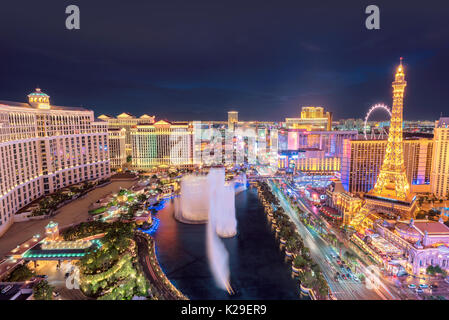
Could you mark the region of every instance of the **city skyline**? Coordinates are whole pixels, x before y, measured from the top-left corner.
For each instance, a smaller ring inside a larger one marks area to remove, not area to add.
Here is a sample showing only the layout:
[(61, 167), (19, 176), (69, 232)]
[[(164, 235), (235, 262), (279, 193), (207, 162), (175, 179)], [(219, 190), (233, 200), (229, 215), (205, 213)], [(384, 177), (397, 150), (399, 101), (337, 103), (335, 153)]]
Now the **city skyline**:
[(318, 5), (286, 0), (270, 4), (257, 2), (147, 1), (132, 4), (117, 0), (41, 2), (2, 4), (0, 69), (0, 300), (177, 300), (177, 306), (157, 303), (149, 307), (162, 308), (166, 317), (234, 315), (274, 317), (273, 300), (444, 300), (449, 300), (449, 118), (448, 114), (449, 84), (448, 6), (417, 5), (401, 0), (376, 2), (322, 0)]
[[(382, 10), (381, 29), (374, 31), (364, 28), (365, 6), (355, 1), (343, 5), (332, 2), (312, 6), (288, 1), (275, 9), (268, 5), (253, 6), (249, 3), (226, 7), (216, 4), (196, 3), (144, 4), (137, 10), (113, 0), (105, 3), (107, 18), (100, 22), (95, 18), (102, 13), (102, 6), (81, 2), (82, 27), (74, 32), (63, 29), (65, 3), (31, 3), (21, 14), (23, 19), (11, 32), (5, 33), (21, 9), (18, 4), (7, 3), (2, 6), (5, 17), (0, 23), (3, 49), (0, 54), (4, 75), (0, 83), (0, 97), (5, 100), (20, 101), (23, 94), (38, 86), (52, 96), (55, 103), (87, 107), (99, 114), (106, 113), (120, 114), (124, 109), (133, 114), (155, 114), (160, 119), (183, 120), (222, 120), (227, 110), (238, 109), (242, 120), (277, 120), (297, 116), (301, 105), (321, 105), (334, 114), (334, 119), (349, 118), (362, 118), (371, 105), (382, 102), (389, 105), (391, 89), (387, 84), (399, 56), (404, 56), (404, 67), (408, 71), (410, 94), (405, 97), (406, 111), (403, 118), (418, 121), (425, 107), (428, 119), (436, 120), (446, 108), (448, 79), (443, 71), (448, 68), (449, 48), (446, 41), (449, 29), (445, 23), (447, 8), (443, 7), (437, 12), (422, 9), (417, 5), (400, 1), (378, 3)], [(45, 12), (45, 22), (39, 18)]]

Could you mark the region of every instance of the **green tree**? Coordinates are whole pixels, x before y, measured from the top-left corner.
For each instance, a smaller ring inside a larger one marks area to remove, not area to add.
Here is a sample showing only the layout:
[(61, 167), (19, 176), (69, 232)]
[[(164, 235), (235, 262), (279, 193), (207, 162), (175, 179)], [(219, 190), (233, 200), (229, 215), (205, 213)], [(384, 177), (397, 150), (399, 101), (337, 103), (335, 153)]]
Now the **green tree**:
[(309, 259), (310, 255), (310, 251), (308, 247), (303, 247), (301, 251), (302, 255), (305, 259)]
[(53, 289), (48, 283), (46, 280), (42, 280), (44, 281), (41, 281), (33, 287), (33, 292), (35, 301), (36, 300), (52, 300), (52, 297)]
[(137, 197), (137, 198), (139, 202), (143, 202), (147, 200), (147, 198), (146, 194), (142, 193), (141, 195), (140, 193)]
[(33, 271), (29, 269), (26, 265), (20, 265), (11, 273), (7, 280), (9, 282), (20, 282), (28, 280), (34, 275)]
[(442, 269), (440, 269), (442, 268), (438, 265), (434, 267), (434, 273), (440, 274), (445, 277), (446, 275), (446, 271)]
[(301, 269), (306, 267), (308, 263), (306, 259), (304, 259), (304, 257), (297, 255), (299, 256), (296, 256), (293, 262), (295, 268), (301, 268)]
[(317, 276), (316, 285), (318, 289), (318, 293), (319, 293), (321, 297), (325, 297), (328, 295), (329, 289), (327, 282), (321, 272), (317, 274)]
[(435, 268), (431, 265), (429, 265), (426, 270), (426, 273), (430, 275), (434, 275), (435, 273)]

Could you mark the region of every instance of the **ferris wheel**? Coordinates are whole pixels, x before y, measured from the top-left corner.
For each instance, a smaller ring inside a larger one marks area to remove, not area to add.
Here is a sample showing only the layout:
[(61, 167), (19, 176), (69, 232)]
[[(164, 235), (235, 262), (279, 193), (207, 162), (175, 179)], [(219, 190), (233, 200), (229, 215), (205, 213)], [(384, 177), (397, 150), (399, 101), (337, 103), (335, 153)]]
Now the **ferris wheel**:
[[(386, 111), (389, 115), (390, 119), (392, 114), (390, 109), (389, 108), (389, 107), (384, 104), (374, 104), (369, 110), (365, 117), (363, 131), (365, 140), (368, 140), (367, 131), (368, 122), (369, 118), (373, 112), (380, 109)], [(382, 128), (378, 136), (377, 137), (372, 129), (371, 132), (371, 138), (374, 139), (380, 139), (382, 138), (384, 134), (386, 134), (385, 130)]]

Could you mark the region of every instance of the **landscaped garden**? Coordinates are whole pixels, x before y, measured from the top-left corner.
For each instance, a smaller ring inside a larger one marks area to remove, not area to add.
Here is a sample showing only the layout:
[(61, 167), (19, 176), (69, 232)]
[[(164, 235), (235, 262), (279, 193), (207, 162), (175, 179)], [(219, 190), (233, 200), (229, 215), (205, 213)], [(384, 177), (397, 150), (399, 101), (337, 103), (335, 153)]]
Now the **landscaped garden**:
[[(137, 211), (143, 206), (145, 201), (147, 200), (147, 196), (143, 193), (138, 195), (130, 191), (125, 189), (121, 189), (118, 193), (111, 197), (111, 199), (105, 204), (101, 206), (89, 210), (89, 214), (93, 216), (101, 215), (102, 220), (114, 218), (132, 219)], [(107, 215), (104, 215), (105, 212), (109, 212), (111, 210)]]
[(21, 282), (29, 280), (34, 276), (34, 272), (26, 265), (20, 265), (14, 269), (11, 273), (5, 280), (7, 282)]
[(91, 298), (109, 300), (121, 299), (128, 300), (134, 297), (146, 297), (152, 299), (159, 299), (159, 292), (149, 283), (144, 275), (138, 262), (134, 234), (135, 224), (118, 221), (110, 223), (98, 221), (94, 221), (80, 224), (64, 231), (62, 234), (65, 240), (74, 240), (97, 234), (105, 234), (100, 240), (103, 246), (91, 250), (82, 258), (76, 263), (79, 268), (80, 280), (80, 288), (85, 295)]
[(53, 298), (53, 287), (49, 285), (49, 283), (45, 280), (43, 280), (39, 282), (33, 287), (33, 296), (35, 300), (52, 300)]
[(101, 183), (105, 183), (107, 180), (103, 180), (97, 183), (87, 181), (81, 184), (72, 186), (58, 191), (52, 194), (46, 196), (38, 201), (39, 206), (33, 210), (31, 215), (34, 216), (50, 215), (61, 206), (66, 202), (77, 198), (84, 195), (94, 187)]

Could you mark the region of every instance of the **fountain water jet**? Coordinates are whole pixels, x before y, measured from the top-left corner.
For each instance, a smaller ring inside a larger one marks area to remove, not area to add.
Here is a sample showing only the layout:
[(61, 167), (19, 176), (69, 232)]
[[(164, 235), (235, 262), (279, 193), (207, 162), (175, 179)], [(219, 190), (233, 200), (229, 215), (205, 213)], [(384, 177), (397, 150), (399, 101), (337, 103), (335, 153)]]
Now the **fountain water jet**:
[[(224, 187), (224, 169), (211, 169), (208, 175), (209, 187), (209, 217), (206, 236), (206, 241), (209, 264), (217, 286), (231, 294), (233, 293), (229, 280), (230, 276), (229, 263), (229, 254), (224, 244), (218, 235), (231, 236), (235, 235), (236, 231), (234, 196), (234, 192), (233, 185)], [(233, 202), (231, 205), (224, 202), (231, 198)], [(233, 197), (228, 197), (230, 193)]]
[[(181, 222), (194, 224), (205, 223), (210, 219), (211, 212), (215, 212), (216, 222), (216, 231), (220, 237), (232, 237), (236, 235), (237, 231), (237, 222), (235, 216), (235, 190), (234, 182), (225, 183), (225, 172), (223, 168), (211, 168), (207, 176), (195, 175), (186, 175), (181, 180), (181, 195), (179, 199), (175, 199), (175, 218)], [(213, 210), (210, 204), (214, 204)], [(216, 191), (211, 192), (212, 189)]]
[(185, 223), (200, 224), (207, 222), (209, 214), (209, 204), (207, 192), (208, 188), (208, 180), (206, 176), (194, 175), (184, 175), (181, 180), (181, 195), (179, 199), (175, 199), (174, 206), (175, 204), (175, 218), (180, 221)]
[(219, 237), (232, 237), (236, 235), (237, 231), (237, 223), (235, 215), (235, 191), (234, 182), (225, 183), (225, 172), (224, 168), (210, 168), (208, 176), (188, 175), (182, 178), (181, 183), (181, 195), (179, 200), (175, 198), (175, 218), (184, 223), (203, 223), (207, 222), (206, 239), (206, 245), (209, 264), (213, 276), (218, 287), (233, 294), (233, 291), (230, 285), (229, 254), (223, 242)]

